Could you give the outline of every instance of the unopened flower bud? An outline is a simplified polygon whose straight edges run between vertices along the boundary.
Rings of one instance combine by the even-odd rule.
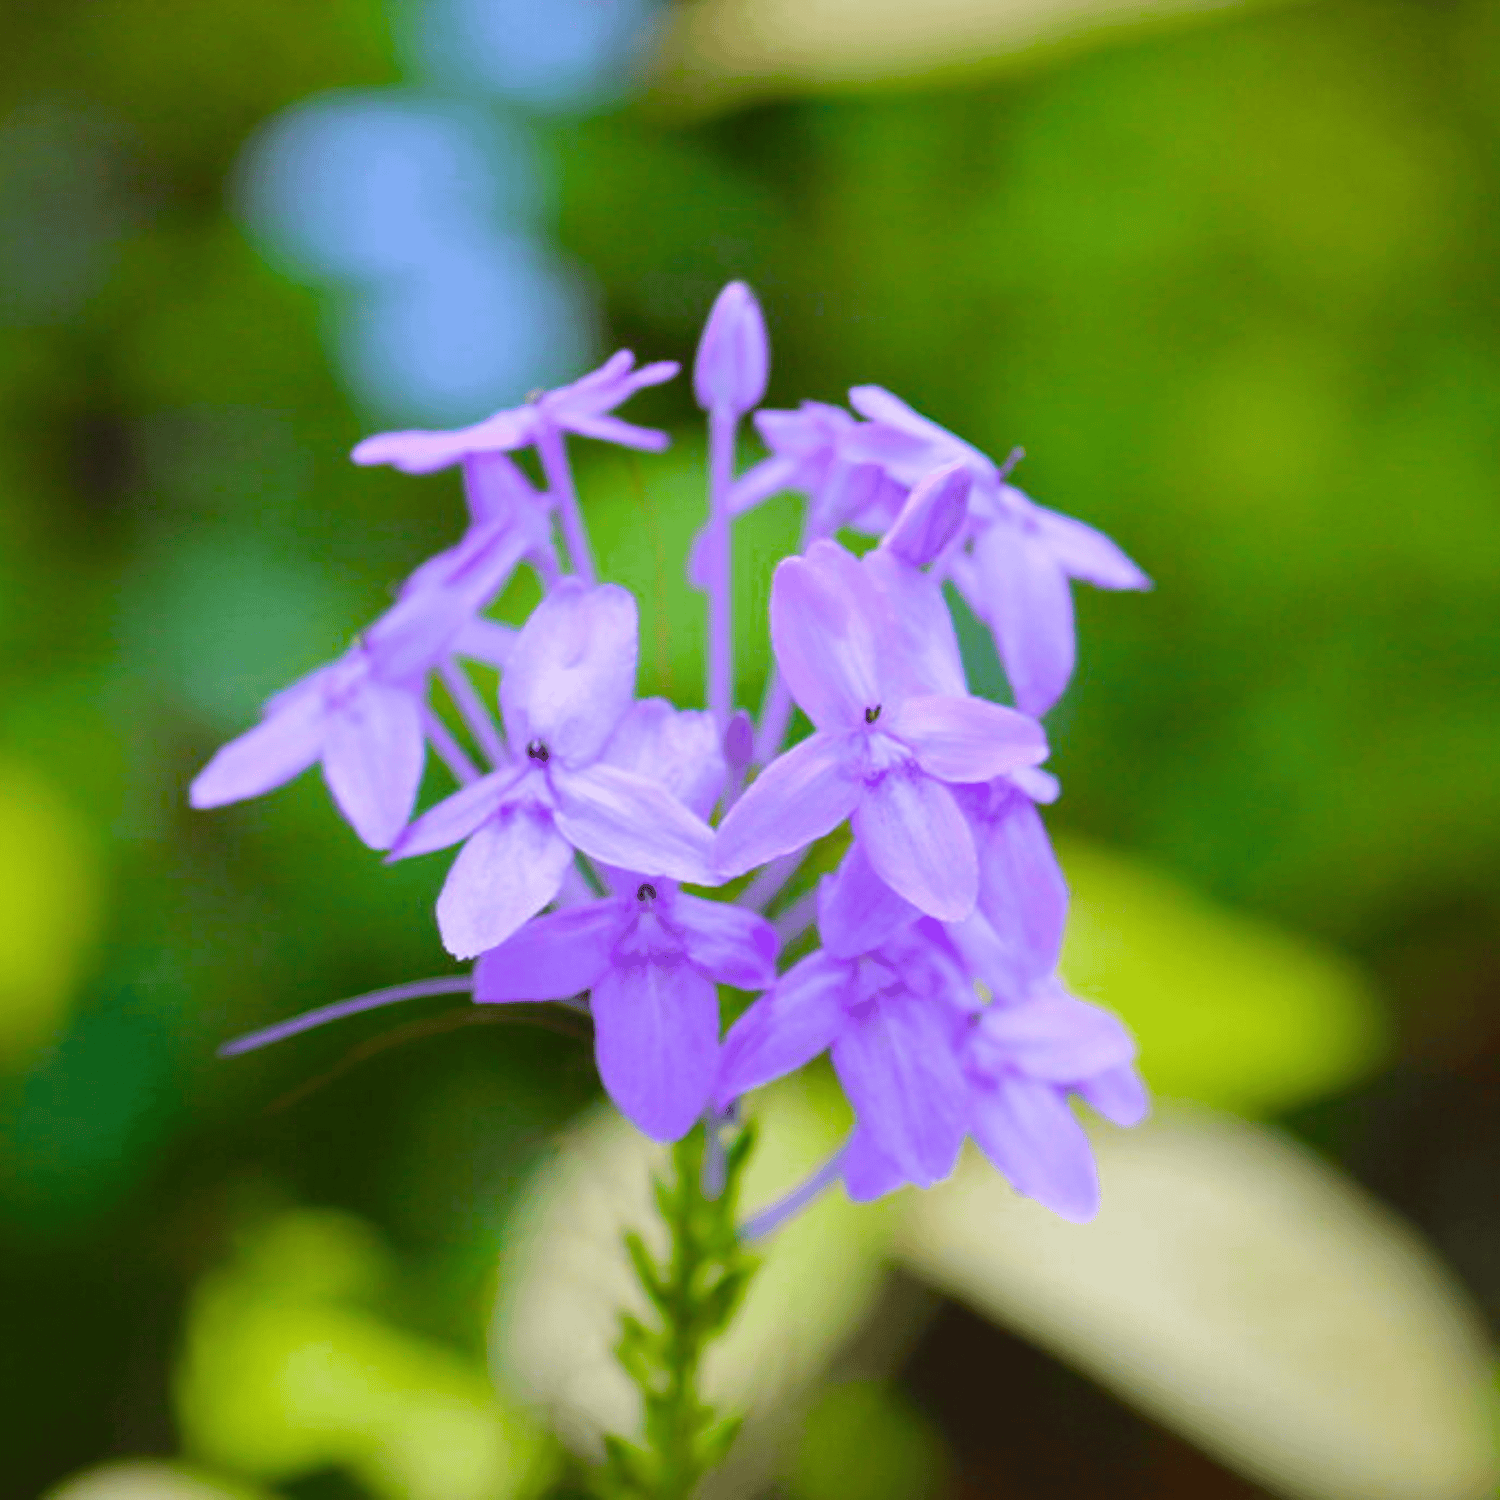
[[[769,363],[768,340],[761,308],[747,285],[737,281],[727,285],[716,300],[699,343],[694,368],[694,392],[699,405],[706,410],[723,408],[741,416],[756,407],[765,395]]]

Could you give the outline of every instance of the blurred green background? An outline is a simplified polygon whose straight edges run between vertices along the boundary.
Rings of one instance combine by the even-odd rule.
[[[379,426],[469,421],[620,346],[685,361],[716,288],[742,276],[761,294],[773,338],[773,406],[880,382],[996,456],[1023,443],[1027,491],[1112,533],[1158,582],[1150,596],[1079,595],[1080,672],[1049,724],[1066,795],[1051,815],[1082,902],[1069,971],[1133,1022],[1159,1091],[1278,1123],[1414,1224],[1492,1325],[1500,1315],[1500,84],[1500,5],[1329,3],[1136,18],[932,0],[916,52],[909,8],[826,0],[654,10],[616,0],[9,0],[0,77],[0,1257],[6,1352],[4,1493],[26,1498],[111,1457],[187,1454],[228,1485],[261,1483],[306,1499],[498,1496],[548,1443],[518,1417],[497,1460],[482,1364],[497,1261],[526,1178],[597,1090],[586,1040],[433,1002],[224,1064],[213,1051],[228,1035],[337,997],[447,968],[429,915],[442,860],[383,867],[334,816],[313,776],[260,803],[192,816],[186,782],[273,690],[339,651],[407,571],[462,525],[456,482],[353,469],[348,448]],[[1009,1332],[952,1302],[929,1302],[901,1353],[808,1399],[761,1492],[797,1497],[1242,1495],[1301,1492],[1186,1427],[1029,1326]],[[701,504],[690,391],[683,381],[637,399],[628,414],[681,433],[666,458],[576,455],[604,566],[640,591],[644,680],[698,702],[696,608],[678,565]],[[790,501],[744,527],[742,698],[763,680],[765,574],[795,532]],[[297,1406],[257,1287],[274,1287],[290,1344],[343,1352],[345,1378],[318,1364],[319,1418]],[[970,631],[970,672],[981,691],[1004,690],[992,651]],[[178,1494],[154,1469],[109,1494]]]

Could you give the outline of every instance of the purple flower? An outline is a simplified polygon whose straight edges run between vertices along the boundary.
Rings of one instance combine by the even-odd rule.
[[[192,806],[205,808],[254,797],[285,783],[318,760],[337,806],[367,846],[388,849],[412,814],[425,760],[424,713],[427,675],[453,652],[496,662],[508,655],[509,637],[504,628],[479,618],[477,612],[499,592],[521,558],[538,545],[532,516],[520,512],[472,527],[461,544],[424,564],[411,576],[398,599],[344,655],[269,699],[261,724],[221,748],[190,786]]]
[[[914,485],[935,467],[962,462],[975,478],[969,527],[944,564],[970,605],[992,631],[1018,707],[1037,716],[1047,711],[1060,697],[1072,675],[1076,651],[1070,579],[1080,579],[1108,589],[1147,589],[1151,581],[1109,538],[1085,524],[1036,504],[1011,484],[987,456],[923,416],[878,386],[851,389],[850,402],[869,421],[855,429],[847,446],[865,460],[879,463],[894,482]]]
[[[678,1140],[696,1122],[709,1102],[719,1059],[718,983],[758,991],[774,983],[777,938],[769,922],[744,908],[683,894],[672,880],[619,872],[611,882],[618,894],[533,919],[502,945],[481,956],[475,968],[475,1000],[481,1002],[549,1000],[590,992],[597,1062],[602,1082],[620,1109],[646,1134],[660,1141]]]
[[[620,350],[598,369],[568,385],[543,393],[523,407],[505,410],[469,427],[443,432],[416,430],[386,433],[363,440],[351,453],[358,464],[390,464],[409,473],[426,473],[444,468],[477,454],[510,451],[535,443],[547,432],[569,432],[647,451],[659,451],[669,446],[668,434],[627,423],[608,414],[640,389],[672,379],[680,367],[674,362],[656,362],[634,370],[634,355]]]
[[[1135,1045],[1123,1025],[1106,1011],[1071,996],[1052,978],[1019,1005],[990,1004],[971,1017],[961,1047],[968,1131],[993,1164],[1017,1190],[1070,1221],[1085,1222],[1096,1215],[1101,1197],[1097,1168],[1086,1133],[1068,1104],[1069,1094],[1077,1094],[1104,1117],[1123,1127],[1138,1124],[1148,1112],[1147,1094],[1133,1065]],[[849,1195],[862,1201],[879,1196],[909,1181],[921,1183],[862,1117],[840,1163]]]
[[[702,333],[694,368],[694,389],[698,404],[705,410],[724,410],[738,417],[754,409],[764,397],[769,370],[769,345],[762,311],[752,292],[742,281],[730,282],[718,296]]]
[[[807,400],[796,411],[764,410],[756,413],[754,423],[771,455],[738,478],[731,499],[731,510],[737,515],[788,489],[806,494],[810,502],[807,526],[808,538],[828,536],[847,524],[872,533],[881,530],[897,512],[909,486],[889,478],[883,466],[853,449],[861,425],[844,408]]]
[[[392,858],[406,858],[464,841],[437,903],[437,916],[444,943],[456,957],[472,957],[501,943],[557,895],[577,849],[608,865],[706,884],[716,883],[708,861],[712,830],[657,780],[606,761],[605,749],[632,705],[637,663],[637,609],[632,595],[615,584],[589,588],[566,578],[539,604],[517,638],[500,686],[501,711],[516,758],[427,811],[396,843]]]
[[[793,697],[816,726],[813,734],[766,768],[720,825],[713,854],[720,873],[729,877],[809,844],[852,815],[856,834],[880,878],[930,916],[959,921],[973,912],[979,890],[975,843],[948,784],[981,782],[1045,759],[1046,741],[1038,724],[1013,710],[953,692],[922,692],[900,643],[898,625],[884,597],[859,562],[835,543],[819,541],[804,558],[783,559],[772,580],[771,629],[778,664]]]
[[[793,1071],[830,1047],[835,1070],[860,1122],[884,1157],[897,1164],[901,1180],[930,1185],[950,1173],[967,1125],[965,1084],[958,1051],[975,994],[935,923],[911,921],[911,908],[877,878],[857,843],[835,877],[825,879],[819,893],[819,925],[824,947],[796,964],[734,1024],[726,1037],[715,1096],[722,1108],[747,1091]]]

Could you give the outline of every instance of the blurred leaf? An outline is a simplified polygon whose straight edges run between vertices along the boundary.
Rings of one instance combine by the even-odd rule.
[[[1229,0],[1156,0],[1154,5],[1123,8],[1109,0],[932,0],[918,7],[901,0],[697,0],[678,9],[658,62],[657,95],[678,107],[724,106],[751,97],[928,77],[936,73],[973,72],[1039,44],[1110,38],[1123,28],[1184,13],[1225,8]]]
[[[918,1500],[947,1492],[945,1485],[947,1461],[942,1438],[932,1425],[889,1387],[869,1380],[831,1385],[810,1405],[790,1476],[791,1493],[796,1500]]]
[[[290,1479],[333,1465],[345,1467],[376,1494],[389,1500],[497,1500],[534,1493],[546,1477],[539,1464],[543,1444],[525,1421],[498,1403],[482,1371],[449,1349],[383,1322],[367,1305],[390,1277],[386,1254],[362,1222],[330,1211],[283,1215],[249,1238],[230,1265],[205,1277],[193,1294],[175,1396],[186,1449],[219,1467],[269,1480]]]
[[[178,1464],[146,1459],[133,1459],[109,1463],[73,1477],[47,1492],[43,1500],[256,1500],[261,1493],[239,1484],[205,1476]]]
[[[599,1110],[574,1131],[536,1180],[533,1194],[515,1219],[491,1334],[496,1361],[510,1387],[547,1413],[564,1440],[581,1451],[596,1454],[603,1430],[633,1435],[640,1425],[639,1397],[612,1356],[620,1310],[646,1313],[621,1240],[625,1228],[637,1228],[658,1253],[665,1240],[651,1201],[650,1180],[663,1152],[611,1110]],[[765,1257],[726,1337],[710,1350],[705,1367],[705,1394],[727,1414],[750,1413],[745,1442],[754,1443],[756,1427],[799,1398],[840,1344],[866,1316],[881,1282],[890,1221],[886,1211],[855,1206],[840,1194],[827,1194],[760,1247]],[[751,1103],[759,1134],[746,1178],[746,1204],[751,1210],[778,1197],[829,1154],[848,1127],[829,1085],[801,1073],[759,1093]]]
[[[1493,1362],[1482,1323],[1461,1289],[1410,1227],[1325,1163],[1266,1128],[1194,1110],[1168,1109],[1139,1130],[1097,1132],[1105,1206],[1092,1225],[1070,1225],[1020,1197],[976,1154],[966,1156],[954,1180],[926,1194],[906,1193],[897,1250],[906,1265],[931,1283],[1084,1369],[1149,1415],[1182,1433],[1230,1466],[1293,1500],[1477,1500],[1494,1492],[1497,1468],[1491,1392]]]
[[[1059,841],[1060,856],[1074,894],[1061,969],[1079,993],[1107,1005],[1122,1017],[1138,1039],[1143,1073],[1155,1091],[1251,1113],[1285,1109],[1326,1095],[1372,1072],[1388,1049],[1388,1021],[1357,969],[1328,949],[1249,916],[1222,908],[1152,866],[1070,837]]]
[[[102,907],[102,872],[94,834],[49,781],[21,765],[0,763],[0,1064],[15,1064],[48,1039],[62,1018],[85,966],[92,961]]]

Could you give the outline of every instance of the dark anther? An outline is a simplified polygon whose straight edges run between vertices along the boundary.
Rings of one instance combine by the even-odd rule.
[[[540,764],[546,764],[550,758],[550,752],[544,743],[538,739],[534,739],[527,746],[527,756]]]
[[[656,888],[651,883],[643,883],[638,887],[637,896],[638,901],[644,902],[656,899],[657,893]]]
[[[877,704],[872,707],[866,707],[864,710],[864,719],[867,724],[873,724],[879,719],[881,712],[881,705]]]

